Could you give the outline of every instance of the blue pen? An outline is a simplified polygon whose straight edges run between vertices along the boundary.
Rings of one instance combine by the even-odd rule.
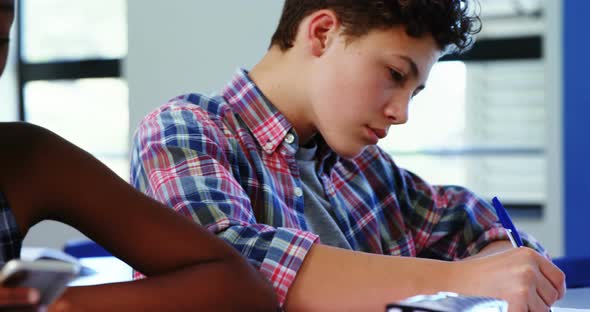
[[[514,247],[520,247],[524,245],[519,234],[511,219],[506,210],[496,196],[492,200],[493,205],[497,213],[499,220],[506,231],[509,237],[511,242]]]

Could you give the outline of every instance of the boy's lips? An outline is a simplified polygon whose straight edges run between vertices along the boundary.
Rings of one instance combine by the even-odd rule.
[[[379,139],[381,139],[385,138],[387,134],[387,130],[385,129],[380,129],[370,128],[376,135]]]

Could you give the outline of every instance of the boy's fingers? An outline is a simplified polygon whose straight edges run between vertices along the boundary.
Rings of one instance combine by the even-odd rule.
[[[564,298],[565,290],[565,274],[556,266],[548,260],[540,256],[542,259],[539,264],[540,269],[542,274],[550,281],[554,288],[558,291],[559,295],[558,299]]]
[[[530,295],[528,307],[528,311],[535,311],[544,312],[549,311],[551,305],[547,305],[543,300],[537,293],[537,292],[533,291]]]
[[[546,277],[539,273],[537,280],[537,293],[547,306],[553,305],[560,297],[559,292]]]
[[[40,298],[40,294],[36,289],[30,288],[6,288],[0,287],[0,307],[4,306],[19,305],[32,305],[37,304]]]

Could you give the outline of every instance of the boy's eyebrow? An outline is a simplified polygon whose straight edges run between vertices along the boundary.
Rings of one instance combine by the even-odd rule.
[[[418,78],[419,76],[420,78],[420,73],[418,68],[416,64],[413,60],[413,59],[407,56],[403,55],[396,55],[399,57],[403,59],[409,63],[411,68],[412,73]],[[425,87],[425,85],[423,84],[419,86],[418,87],[416,90],[419,91],[423,90]]]
[[[411,69],[413,73],[416,77],[420,77],[420,73],[416,64],[411,58],[403,55],[396,55],[399,57],[407,61],[410,65]]]

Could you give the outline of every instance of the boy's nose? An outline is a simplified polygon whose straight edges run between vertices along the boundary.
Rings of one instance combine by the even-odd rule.
[[[399,95],[393,97],[390,102],[387,106],[385,112],[386,116],[391,124],[403,124],[407,122],[408,118],[408,109],[410,100],[410,96],[401,95],[397,94]]]

